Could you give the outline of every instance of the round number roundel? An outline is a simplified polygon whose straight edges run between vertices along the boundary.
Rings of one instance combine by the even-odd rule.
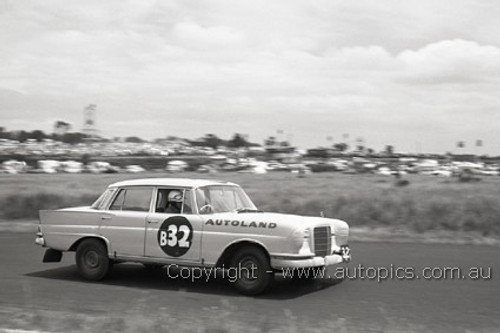
[[[184,255],[190,248],[192,243],[193,229],[189,221],[185,217],[179,216],[171,217],[165,220],[159,228],[157,236],[159,245],[166,254],[173,257],[179,257]]]

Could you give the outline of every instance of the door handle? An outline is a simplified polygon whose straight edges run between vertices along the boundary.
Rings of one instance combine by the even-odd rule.
[[[150,224],[157,223],[161,220],[155,219],[148,219],[147,222]]]
[[[111,218],[111,216],[101,216],[101,220],[110,220]]]

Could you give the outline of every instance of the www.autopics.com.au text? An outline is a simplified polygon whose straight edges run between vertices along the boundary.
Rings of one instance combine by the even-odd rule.
[[[465,268],[456,266],[434,267],[429,266],[421,268],[397,266],[391,264],[389,267],[379,267],[365,266],[360,264],[354,267],[346,266],[339,266],[332,268],[286,268],[279,272],[284,279],[301,278],[307,279],[312,278],[322,279],[353,280],[374,280],[381,282],[388,280],[405,280],[410,281],[423,279],[424,280],[491,280],[493,277],[492,267],[473,267]],[[226,279],[230,282],[234,282],[242,276],[251,279],[258,278],[258,269],[255,265],[232,267],[185,267],[174,264],[166,266],[166,274],[168,278],[189,280],[193,282],[197,280],[203,280],[207,282],[212,279],[219,278]]]

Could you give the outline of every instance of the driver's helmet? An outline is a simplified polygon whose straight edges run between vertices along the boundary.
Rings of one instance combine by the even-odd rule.
[[[183,199],[183,195],[181,191],[175,190],[173,190],[169,192],[168,197],[168,202],[177,202],[182,203]]]

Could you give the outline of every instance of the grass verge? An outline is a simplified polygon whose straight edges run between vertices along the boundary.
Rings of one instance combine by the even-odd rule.
[[[213,175],[203,175],[202,178],[215,178],[236,182],[242,186],[261,210],[310,216],[318,216],[322,214],[327,217],[343,219],[349,223],[351,227],[384,228],[388,230],[400,229],[420,233],[447,231],[458,234],[469,233],[485,237],[496,237],[500,235],[500,179],[495,177],[472,183],[461,183],[456,180],[421,176],[408,177],[409,185],[402,187],[396,187],[394,179],[372,175],[313,174],[305,178],[298,178],[294,175],[282,173],[272,173],[265,175],[251,175],[231,173]],[[131,175],[90,175],[10,175],[0,177],[0,218],[9,220],[16,219],[33,219],[38,217],[38,210],[85,205],[90,205],[110,183],[129,178],[139,178]],[[140,177],[172,177],[172,175],[152,173]],[[179,177],[199,178],[200,174],[173,175]]]

